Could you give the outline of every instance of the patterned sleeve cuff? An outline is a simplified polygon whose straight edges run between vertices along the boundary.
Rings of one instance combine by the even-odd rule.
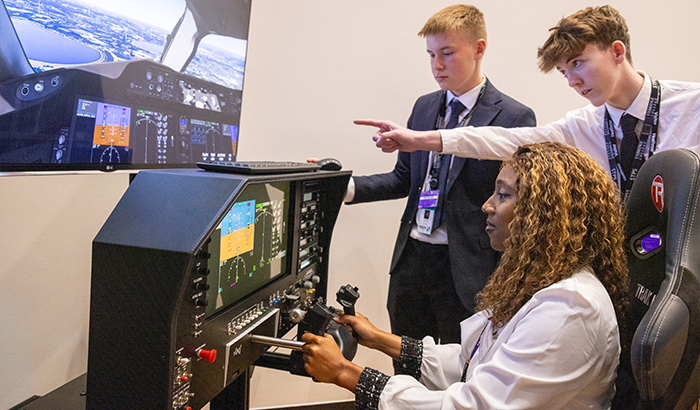
[[[419,380],[421,376],[421,369],[423,349],[423,341],[404,336],[402,336],[401,345],[401,351],[399,361],[399,366],[396,367],[397,374],[402,374],[411,376]]]
[[[382,392],[390,377],[376,370],[367,367],[363,369],[356,387],[355,398],[355,405],[357,410],[373,410],[378,409],[379,399]]]

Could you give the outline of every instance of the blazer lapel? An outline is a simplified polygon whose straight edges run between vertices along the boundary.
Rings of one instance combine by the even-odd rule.
[[[450,169],[448,180],[446,188],[448,193],[454,183],[457,177],[461,172],[468,158],[453,156],[452,165]]]
[[[498,104],[501,100],[500,92],[493,87],[487,79],[486,82],[486,89],[481,99],[478,104],[474,109],[474,112],[468,124],[476,127],[489,125],[501,110],[500,106]]]
[[[435,130],[435,128],[442,104],[444,104],[445,93],[444,91],[440,93],[436,93],[433,100],[429,102],[424,116],[421,117],[426,121],[415,128],[422,131],[431,130]]]
[[[427,173],[428,163],[430,152],[428,151],[420,151],[421,159],[420,163],[421,165],[420,174],[421,178],[419,182],[422,189],[423,183],[425,180]]]
[[[446,92],[441,92],[435,93],[431,100],[429,101],[425,110],[425,115],[419,117],[413,128],[420,131],[430,130],[434,130],[440,110]],[[430,153],[429,151],[420,151],[420,163],[421,165],[420,172],[421,180],[419,181],[421,188],[422,186],[428,171],[428,160]]]

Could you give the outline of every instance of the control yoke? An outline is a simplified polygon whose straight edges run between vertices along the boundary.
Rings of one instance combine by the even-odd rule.
[[[324,305],[323,299],[319,298],[305,313],[303,319],[299,322],[297,340],[288,340],[255,335],[251,336],[251,342],[273,346],[289,348],[293,350],[289,355],[282,355],[278,353],[265,353],[255,365],[285,370],[297,375],[309,376],[304,367],[303,358],[301,350],[304,344],[300,339],[306,331],[322,337],[326,332],[332,336],[347,360],[352,360],[356,354],[358,341],[347,328],[333,320],[341,310]],[[337,300],[343,308],[344,314],[355,315],[355,304],[359,296],[358,288],[350,285],[344,285],[336,294]]]

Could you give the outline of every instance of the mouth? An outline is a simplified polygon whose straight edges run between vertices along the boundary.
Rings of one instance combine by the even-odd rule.
[[[585,89],[587,90],[583,90],[579,93],[582,95],[580,96],[587,97],[587,94],[590,93],[591,89]]]
[[[486,225],[485,231],[488,233],[490,233],[492,231],[496,228],[494,224],[487,220]]]

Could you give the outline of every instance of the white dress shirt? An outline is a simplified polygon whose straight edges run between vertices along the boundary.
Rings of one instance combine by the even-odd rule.
[[[577,147],[587,153],[609,172],[610,168],[605,144],[604,129],[605,110],[608,109],[615,125],[615,131],[620,141],[622,133],[619,123],[621,116],[625,112],[643,120],[645,116],[651,93],[651,82],[649,76],[642,71],[638,72],[645,77],[643,87],[636,98],[627,110],[620,110],[607,104],[597,107],[591,105],[569,112],[560,120],[543,126],[515,128],[485,127],[474,128],[470,127],[448,130],[440,130],[443,144],[443,152],[471,158],[501,160],[509,158],[518,147],[525,144],[549,141],[559,142]],[[655,152],[679,148],[686,148],[700,154],[700,84],[665,80],[661,80],[661,96],[658,143]]]
[[[420,382],[405,374],[391,377],[381,393],[379,409],[539,409],[609,409],[615,390],[614,385],[620,352],[619,335],[614,308],[606,290],[588,267],[563,281],[539,291],[516,314],[511,320],[494,335],[492,326],[482,311],[462,322],[462,344],[436,345],[430,336],[423,340],[422,378]],[[471,361],[465,383],[459,382],[467,359],[470,357],[478,339],[480,344]]]

